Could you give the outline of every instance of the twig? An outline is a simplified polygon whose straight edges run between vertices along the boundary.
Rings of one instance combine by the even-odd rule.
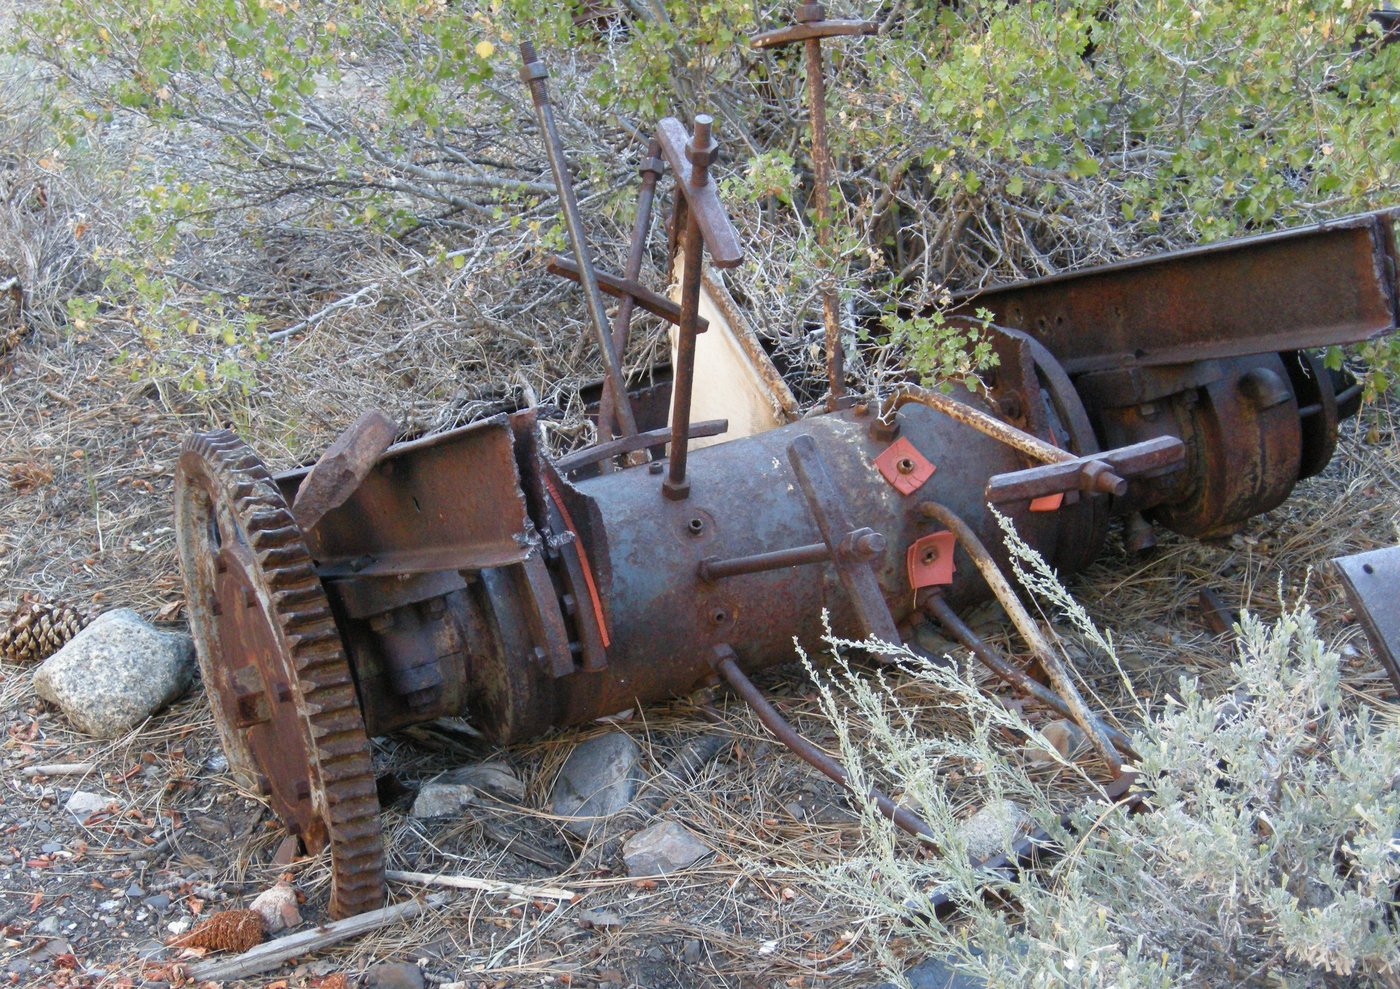
[[[95,767],[93,763],[79,762],[81,763],[65,763],[39,764],[25,767],[20,771],[29,775],[59,776],[64,775],[82,775],[94,771]]]
[[[232,958],[204,961],[189,967],[187,974],[196,981],[228,981],[242,978],[268,970],[289,958],[303,956],[325,947],[401,920],[407,920],[441,905],[444,899],[440,894],[421,900],[415,899],[329,923],[312,930],[305,931],[262,944]]]
[[[366,295],[381,289],[385,282],[377,281],[333,302],[309,316],[302,321],[289,327],[270,333],[268,339],[272,341],[282,340],[305,331],[336,311],[355,304]],[[435,259],[431,262],[424,262],[406,269],[398,275],[402,278],[411,277],[422,272],[439,259]],[[448,261],[471,254],[480,254],[483,248],[479,247],[474,250],[464,249],[446,253],[440,260]]]
[[[443,886],[453,888],[479,890],[490,893],[502,893],[522,899],[549,899],[570,902],[582,894],[559,888],[529,886],[506,882],[481,879],[472,877],[393,870],[386,870],[385,877],[390,880],[402,882]]]

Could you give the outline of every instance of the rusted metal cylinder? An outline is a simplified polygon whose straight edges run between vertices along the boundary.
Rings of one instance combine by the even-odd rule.
[[[936,466],[935,474],[913,493],[901,494],[873,464],[890,443],[871,438],[871,416],[848,411],[824,416],[692,453],[691,496],[683,502],[663,498],[658,476],[635,470],[589,478],[572,491],[585,505],[574,517],[592,519],[578,533],[592,562],[607,619],[610,642],[605,669],[557,677],[541,676],[539,665],[477,648],[467,677],[475,686],[475,715],[484,730],[503,740],[527,737],[553,725],[574,724],[690,691],[711,679],[714,647],[729,643],[747,671],[794,660],[793,639],[819,648],[825,614],[838,635],[861,638],[857,614],[832,562],[812,562],[806,549],[822,541],[821,534],[800,491],[786,451],[798,436],[810,436],[846,505],[851,524],[881,534],[884,548],[872,561],[874,574],[896,621],[910,615],[916,602],[905,554],[913,542],[943,528],[917,511],[919,502],[931,496],[951,506],[993,547],[1001,547],[995,522],[983,503],[981,485],[967,480],[1024,466],[1020,454],[996,440],[918,404],[899,411],[900,436]],[[1103,540],[1092,498],[1050,514],[1012,508],[1021,535],[1054,562],[1066,529],[1078,539]],[[707,583],[698,576],[703,561],[740,559],[799,548],[804,568],[738,572]],[[953,582],[944,591],[955,602],[979,601],[988,594],[983,578],[961,549],[956,550]]]

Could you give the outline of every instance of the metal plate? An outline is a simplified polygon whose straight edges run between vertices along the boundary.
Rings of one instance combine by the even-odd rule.
[[[515,458],[513,432],[508,418],[502,414],[454,431],[390,447],[352,496],[329,512],[306,537],[321,576],[362,576],[454,570],[477,570],[522,562],[530,551],[530,527]],[[284,493],[295,489],[305,474],[304,470],[277,477]]]
[[[1332,561],[1340,573],[1359,622],[1363,626],[1377,656],[1396,688],[1400,691],[1400,545],[1339,558]]]
[[[991,310],[994,322],[1024,330],[1046,345],[1072,375],[1093,370],[1179,363],[1364,341],[1395,329],[1397,321],[1395,214],[1381,211],[1302,228],[1254,236],[970,293],[960,299],[962,311]]]

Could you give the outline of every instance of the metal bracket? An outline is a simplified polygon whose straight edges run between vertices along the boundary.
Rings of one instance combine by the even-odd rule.
[[[1334,559],[1333,563],[1339,571],[1358,620],[1365,630],[1373,649],[1396,689],[1400,691],[1400,605],[1400,545]]]
[[[874,463],[881,474],[901,495],[909,495],[922,486],[936,472],[936,466],[921,454],[907,438],[901,437],[875,458]]]

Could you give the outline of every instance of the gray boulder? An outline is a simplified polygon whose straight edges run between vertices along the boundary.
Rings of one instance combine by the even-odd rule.
[[[574,834],[584,838],[603,819],[623,809],[633,800],[642,781],[640,746],[625,732],[613,732],[588,739],[576,746],[565,761],[552,791],[552,813],[568,819],[563,826]]]
[[[629,876],[636,877],[663,875],[689,867],[712,850],[683,826],[673,821],[665,821],[648,828],[631,837],[623,846],[623,856]]]
[[[195,667],[193,642],[187,634],[158,631],[129,608],[104,613],[48,659],[34,673],[33,684],[38,696],[59,706],[72,725],[88,734],[104,738],[117,738],[157,710],[181,696],[189,688]]]

